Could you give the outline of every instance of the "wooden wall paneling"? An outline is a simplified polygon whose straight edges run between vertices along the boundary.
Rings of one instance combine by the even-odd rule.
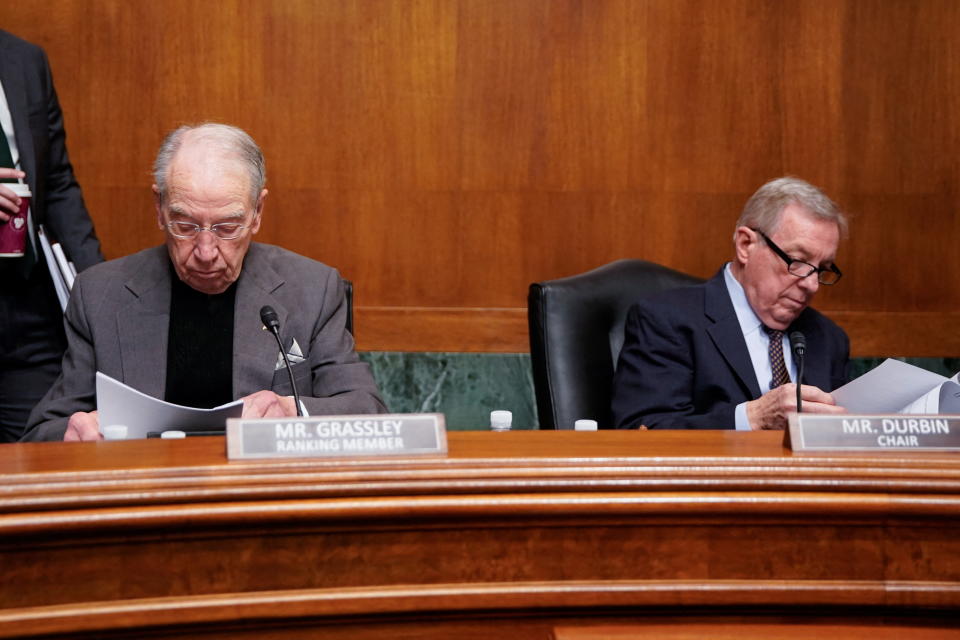
[[[852,2],[847,7],[844,34],[844,102],[842,107],[845,141],[852,155],[845,169],[852,188],[870,194],[923,194],[936,192],[957,176],[951,174],[958,133],[956,113],[949,111],[958,89],[956,26],[960,25],[960,9],[956,3],[933,2],[915,3]]]
[[[752,1],[690,0],[678,2],[650,3],[650,39],[648,50],[647,114],[650,119],[650,166],[657,174],[651,186],[657,191],[707,193],[752,193],[762,182],[781,173],[781,144],[776,80],[780,71],[776,4]]]
[[[817,308],[847,319],[856,355],[959,355],[960,340],[910,324],[891,335],[865,329],[900,319],[948,318],[959,311],[960,271],[952,267],[960,199],[960,7],[949,0],[887,1],[635,0],[492,0],[382,0],[334,2],[239,0],[219,3],[52,0],[5,13],[4,28],[47,48],[65,113],[71,155],[108,257],[122,256],[159,242],[149,193],[151,161],[162,134],[183,121],[224,120],[246,128],[262,144],[268,159],[270,197],[261,237],[337,266],[356,283],[360,348],[383,350],[431,349],[526,351],[527,339],[516,327],[530,282],[574,274],[622,257],[644,257],[705,278],[729,255],[731,227],[748,195],[769,178],[790,173],[809,179],[854,213],[850,239],[840,251],[844,283],[818,296]],[[412,319],[402,330],[389,323],[396,317]]]
[[[539,159],[531,169],[531,189],[584,193],[618,193],[649,185],[650,166],[648,145],[650,124],[646,99],[649,18],[648,3],[615,0],[591,6],[580,3],[550,3],[549,34],[544,41],[549,56],[540,72],[547,91],[539,138],[533,141],[533,151]],[[602,218],[597,223],[603,230],[611,227]],[[584,248],[604,247],[586,243]]]
[[[845,274],[842,283],[835,287],[821,287],[814,304],[821,310],[853,307],[857,293],[863,297],[868,289],[877,292],[877,287],[859,287],[877,274],[865,271],[861,257],[866,260],[878,253],[862,232],[864,221],[860,219],[858,205],[847,188],[847,165],[858,156],[845,143],[844,109],[845,105],[844,76],[844,53],[849,44],[843,36],[849,3],[833,3],[810,0],[783,6],[780,17],[780,28],[782,72],[776,82],[783,101],[779,117],[783,140],[783,173],[802,177],[823,189],[850,217],[853,240],[842,239],[836,261]]]

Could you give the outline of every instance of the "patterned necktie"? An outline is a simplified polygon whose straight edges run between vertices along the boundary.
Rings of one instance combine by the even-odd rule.
[[[790,382],[790,378],[787,372],[784,359],[782,343],[784,332],[779,330],[771,329],[764,326],[764,331],[769,335],[769,344],[768,351],[772,372],[772,377],[770,388],[773,389],[782,385]]]

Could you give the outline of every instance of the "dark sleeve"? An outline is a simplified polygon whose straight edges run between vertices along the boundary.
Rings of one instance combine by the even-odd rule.
[[[838,388],[850,381],[849,338],[842,328],[835,326],[835,336],[834,341],[836,346],[833,351],[831,362],[831,386],[830,391]]]
[[[69,258],[80,271],[103,260],[98,240],[67,153],[63,116],[54,85],[46,54],[41,50],[38,65],[39,80],[44,103],[41,107],[45,112],[30,114],[32,132],[45,132],[45,138],[35,140],[37,171],[36,183],[43,201],[42,223],[51,231],[54,238],[62,243]]]
[[[330,269],[327,277],[320,315],[315,322],[307,359],[310,370],[309,384],[301,391],[302,401],[311,415],[358,414],[386,412],[386,407],[380,397],[376,383],[367,364],[360,361],[354,349],[354,340],[346,328],[347,309],[344,285],[337,271]]]
[[[50,389],[33,410],[28,420],[26,430],[20,441],[55,441],[63,439],[69,417],[77,411],[87,412],[96,410],[96,375],[97,365],[91,330],[84,309],[83,278],[78,278],[75,282],[65,314],[64,323],[68,344],[62,365],[62,372]]]
[[[701,388],[697,378],[695,336],[696,328],[673,319],[669,309],[662,305],[652,306],[641,304],[630,309],[625,326],[625,339],[614,378],[612,404],[614,423],[617,428],[637,428],[642,425],[651,428],[734,428],[736,405],[721,388],[710,385]]]

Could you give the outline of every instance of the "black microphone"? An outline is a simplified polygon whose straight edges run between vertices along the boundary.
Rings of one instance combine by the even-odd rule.
[[[800,413],[802,409],[801,390],[804,368],[804,359],[806,343],[804,334],[799,331],[794,331],[789,334],[789,339],[794,356],[797,360],[797,370],[798,372],[796,390],[797,412]]]
[[[261,308],[260,313],[260,317],[263,324],[274,336],[276,340],[284,363],[288,374],[293,393],[294,400],[296,405],[297,417],[303,415],[299,396],[289,360],[282,344],[279,332],[280,324],[277,313],[271,306],[267,305]]]

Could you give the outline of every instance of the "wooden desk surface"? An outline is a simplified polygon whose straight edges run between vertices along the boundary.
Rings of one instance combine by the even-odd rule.
[[[558,623],[573,635],[582,621],[617,623],[640,616],[660,624],[678,604],[699,612],[706,625],[734,620],[777,625],[807,607],[830,611],[824,625],[855,614],[863,625],[914,625],[919,615],[942,632],[960,603],[960,458],[955,454],[885,452],[836,455],[795,455],[781,446],[782,434],[721,431],[621,432],[449,432],[449,456],[438,458],[354,460],[227,461],[222,437],[120,442],[19,444],[0,446],[0,638],[46,633],[155,634],[240,637],[239,622],[254,637],[308,637],[320,627],[333,637],[372,637],[401,630],[413,637],[484,637],[510,628],[511,637],[551,637]]]
[[[838,497],[851,492],[873,495],[896,493],[903,504],[930,505],[931,496],[939,496],[938,509],[960,497],[960,453],[794,454],[781,445],[781,432],[688,431],[517,431],[513,432],[450,432],[447,457],[396,459],[227,461],[223,437],[88,443],[27,443],[0,447],[0,514],[127,505],[307,498],[498,493],[708,491],[817,492]],[[908,500],[912,494],[926,494],[923,500]]]

